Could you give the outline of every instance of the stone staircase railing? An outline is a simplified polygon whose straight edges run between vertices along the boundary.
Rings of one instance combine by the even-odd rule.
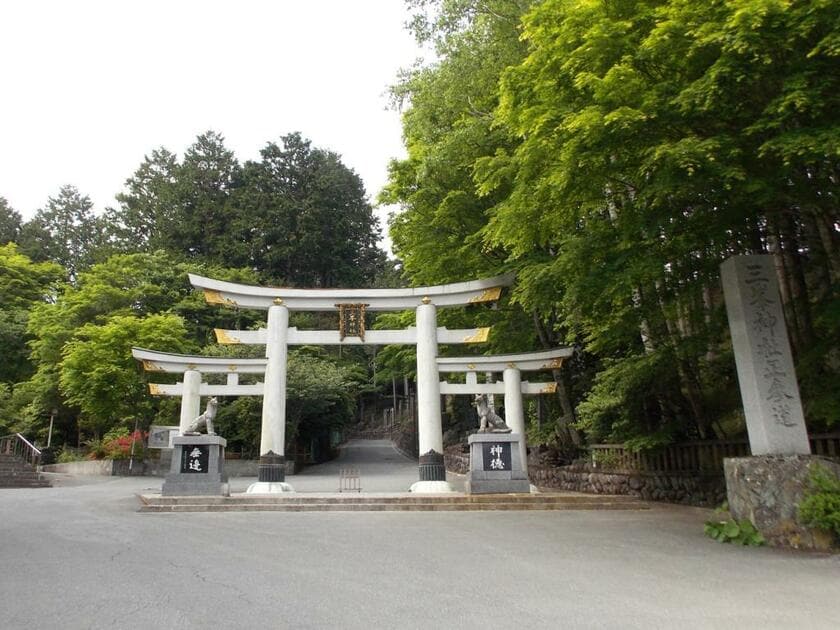
[[[0,437],[0,454],[14,456],[22,460],[34,468],[39,465],[42,452],[38,449],[23,436],[19,433],[9,435]]]
[[[42,478],[37,469],[40,460],[41,452],[20,434],[13,434],[0,438],[0,487],[11,488],[19,488],[50,487],[50,483]]]

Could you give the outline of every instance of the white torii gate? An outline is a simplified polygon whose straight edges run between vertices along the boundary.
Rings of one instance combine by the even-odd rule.
[[[183,381],[175,384],[163,384],[149,383],[149,390],[152,395],[173,396],[181,396],[179,432],[182,436],[189,425],[200,413],[200,396],[262,396],[264,391],[264,383],[239,384],[239,374],[264,375],[267,362],[264,358],[251,359],[228,357],[210,357],[159,352],[141,348],[132,348],[132,356],[143,364],[144,371],[183,374]],[[223,384],[209,384],[202,381],[202,374],[227,374],[227,382]]]
[[[264,331],[217,331],[217,338],[222,342],[266,344],[266,360],[260,452],[259,480],[247,490],[260,493],[289,491],[284,481],[285,419],[287,350],[289,344],[415,344],[417,349],[418,431],[420,458],[419,481],[411,486],[413,492],[433,492],[452,491],[445,479],[438,367],[436,363],[438,343],[465,343],[486,341],[488,329],[450,331],[436,327],[437,307],[461,306],[498,300],[502,287],[512,284],[513,274],[473,281],[426,287],[397,289],[300,289],[260,287],[222,281],[190,274],[190,283],[203,290],[208,303],[244,308],[268,310],[267,327]],[[363,314],[367,311],[397,311],[411,308],[416,310],[416,328],[390,331],[365,331]],[[288,326],[290,311],[332,311],[339,310],[340,331],[299,331]]]
[[[438,358],[436,362],[440,373],[466,373],[466,384],[440,382],[440,393],[454,395],[477,394],[504,394],[505,420],[513,432],[522,436],[519,442],[520,458],[524,472],[527,472],[527,451],[525,422],[522,398],[523,394],[543,394],[556,392],[556,383],[530,383],[521,381],[521,372],[559,369],[565,359],[573,355],[573,348],[565,347],[540,352],[466,357],[450,357]],[[480,372],[488,373],[503,372],[503,382],[487,383],[478,383],[476,375]]]

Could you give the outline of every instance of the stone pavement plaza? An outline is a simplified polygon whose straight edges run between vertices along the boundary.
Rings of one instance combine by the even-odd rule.
[[[702,525],[711,511],[655,503],[651,510],[515,512],[264,512],[139,514],[136,494],[160,489],[161,478],[62,477],[49,489],[0,489],[0,557],[0,627],[6,629],[147,628],[680,628],[838,628],[840,591],[840,556],[721,545],[703,536]],[[416,463],[404,458],[385,443],[351,443],[343,459],[288,478],[299,492],[335,491],[341,464],[359,466],[366,491],[401,491],[416,478]],[[232,490],[241,493],[254,478],[233,479]]]

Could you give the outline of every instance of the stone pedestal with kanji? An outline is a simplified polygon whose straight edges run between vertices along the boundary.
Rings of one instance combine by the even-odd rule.
[[[163,496],[188,496],[203,495],[230,496],[228,478],[224,470],[224,452],[226,440],[216,435],[181,435],[173,439],[173,451],[170,472],[166,477],[161,492]]]
[[[510,493],[530,493],[530,483],[521,460],[519,444],[522,435],[515,433],[477,433],[468,437],[470,448],[470,469],[466,482],[466,493],[471,494]]]

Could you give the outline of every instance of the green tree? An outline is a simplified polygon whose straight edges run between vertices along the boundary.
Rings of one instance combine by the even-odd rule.
[[[357,374],[348,366],[341,366],[326,358],[302,349],[290,353],[287,377],[287,401],[286,405],[287,423],[286,441],[290,444],[299,436],[306,438],[316,437],[332,428],[337,428],[347,425],[352,419],[356,395],[360,385]]]
[[[242,245],[231,237],[231,225],[235,220],[236,210],[232,203],[233,192],[240,184],[240,166],[233,153],[225,147],[223,135],[209,131],[198,137],[185,153],[183,160],[176,170],[175,193],[175,216],[171,226],[170,240],[174,249],[191,258],[199,258],[230,266],[236,266],[242,263]]]
[[[85,269],[93,262],[95,246],[98,238],[97,222],[92,212],[93,205],[88,195],[83,195],[73,186],[62,186],[57,197],[50,197],[45,207],[37,211],[35,217],[23,225],[20,240],[22,250],[35,261],[49,260],[57,263],[64,267],[71,282],[75,282],[79,272]]]
[[[536,6],[525,20],[524,38],[531,44],[528,59],[505,73],[496,120],[524,139],[514,152],[480,160],[476,165],[477,180],[488,190],[510,185],[510,194],[496,206],[484,240],[511,252],[525,281],[517,297],[526,305],[539,299],[528,280],[534,273],[551,282],[566,326],[607,362],[583,410],[589,428],[611,426],[614,435],[661,430],[711,436],[710,424],[735,386],[729,357],[717,355],[725,339],[717,277],[719,263],[731,254],[771,252],[776,256],[795,349],[813,348],[813,318],[805,254],[812,260],[813,285],[824,296],[831,293],[832,240],[823,238],[813,218],[821,212],[808,199],[832,187],[820,174],[836,157],[837,128],[825,114],[836,100],[836,77],[827,69],[837,61],[826,39],[837,22],[836,9],[825,3],[751,2],[640,2],[620,3],[546,2]],[[809,148],[797,157],[774,150],[792,131]],[[527,262],[531,250],[547,246],[558,254],[537,266]],[[830,194],[821,221],[835,224]],[[827,366],[824,346],[817,373]],[[829,338],[836,336],[836,326],[828,326]]]
[[[45,304],[54,298],[64,272],[58,265],[49,262],[35,263],[21,253],[15,244],[8,243],[0,247],[0,293],[3,297],[0,307],[0,345],[3,349],[4,360],[0,366],[0,382],[13,383],[24,380],[31,374],[32,366],[29,360],[27,326],[30,311],[35,304]]]
[[[614,2],[551,0],[530,4],[454,0],[410,3],[426,12],[413,23],[423,37],[436,38],[439,62],[411,73],[401,85],[411,104],[403,123],[410,159],[394,164],[385,198],[404,206],[391,225],[396,247],[412,280],[437,281],[456,271],[482,269],[479,251],[493,269],[516,269],[518,282],[511,301],[533,316],[539,343],[576,342],[585,350],[580,366],[590,373],[572,387],[585,399],[578,409],[592,438],[624,439],[636,435],[712,437],[715,421],[739,409],[718,279],[720,261],[735,253],[769,253],[774,255],[810,422],[817,427],[835,422],[839,402],[830,385],[837,372],[832,354],[838,340],[837,225],[838,126],[833,114],[838,104],[837,45],[840,11],[836,3],[747,0],[694,3],[683,0]],[[484,145],[466,135],[489,110]]]
[[[518,18],[528,3],[511,0],[451,2],[412,2],[415,12],[412,28],[419,41],[434,43],[440,61],[432,66],[416,68],[405,73],[391,92],[396,105],[411,104],[403,116],[403,131],[408,152],[408,159],[391,162],[389,182],[379,198],[384,202],[401,205],[401,211],[392,217],[389,228],[395,252],[414,283],[427,284],[464,279],[465,275],[492,275],[504,267],[504,251],[484,246],[480,234],[488,219],[488,213],[500,196],[480,195],[472,178],[476,159],[513,147],[516,141],[505,128],[493,125],[492,113],[498,103],[498,81],[503,69],[525,57],[526,49],[519,39]]]
[[[410,2],[416,13],[411,26],[420,41],[434,43],[439,60],[433,65],[407,71],[392,92],[395,102],[410,104],[402,119],[409,159],[391,163],[389,183],[380,200],[402,206],[390,221],[390,233],[406,273],[414,284],[433,284],[491,275],[522,267],[521,260],[512,265],[507,250],[485,240],[484,231],[497,204],[506,198],[510,184],[491,187],[475,182],[476,165],[483,158],[507,154],[520,144],[519,138],[494,120],[493,113],[499,103],[499,81],[505,69],[523,61],[528,49],[521,40],[520,18],[532,2],[511,0],[459,0],[443,2]],[[553,347],[565,342],[565,332],[558,322],[556,295],[545,289],[543,299],[526,305],[505,299],[493,316],[477,311],[459,325],[494,324],[487,351],[500,352]],[[559,419],[560,431],[570,442],[578,439],[570,424],[575,420],[570,372],[564,368],[553,375],[558,384],[557,409],[550,412]],[[542,262],[554,253],[547,247],[529,249],[529,257]],[[382,358],[390,365],[392,355],[402,363],[409,357],[400,349],[387,349]],[[519,277],[519,285],[546,286],[541,279]]]
[[[98,437],[115,427],[131,428],[139,418],[143,427],[147,427],[155,412],[155,401],[149,396],[145,380],[131,354],[131,347],[153,347],[158,350],[181,353],[189,349],[191,344],[187,341],[187,330],[182,319],[174,315],[151,315],[141,318],[128,315],[116,315],[109,318],[101,325],[87,324],[77,330],[72,340],[63,347],[60,371],[60,388],[68,403],[77,407],[81,412],[79,425]]]
[[[0,197],[0,245],[10,242],[17,242],[20,236],[22,225],[22,218],[20,214],[12,208],[4,197]]]
[[[262,161],[246,163],[243,173],[243,185],[239,191],[239,232],[243,241],[249,243],[249,264],[261,272],[271,282],[310,287],[357,286],[372,283],[385,264],[385,255],[377,244],[380,234],[377,220],[366,198],[364,187],[358,175],[343,164],[336,153],[312,147],[298,132],[281,137],[281,144],[268,143],[261,153]]]
[[[106,209],[107,230],[116,247],[123,253],[150,252],[175,248],[171,238],[176,219],[176,190],[178,162],[174,154],[162,147],[145,156],[143,163],[125,183],[125,191],[115,195],[120,207]]]
[[[228,280],[255,284],[256,276],[251,272],[182,262],[162,252],[151,254],[117,255],[80,274],[76,285],[67,285],[53,303],[34,305],[28,324],[31,353],[37,371],[23,390],[28,394],[21,398],[26,408],[20,411],[27,426],[34,426],[53,408],[58,409],[62,426],[73,427],[79,411],[76,403],[70,404],[59,389],[60,371],[66,348],[88,326],[103,326],[116,316],[141,318],[168,313],[181,318],[193,351],[214,339],[213,328],[246,328],[255,324],[258,313],[219,308],[205,303],[204,297],[192,289],[186,273],[193,272]]]

